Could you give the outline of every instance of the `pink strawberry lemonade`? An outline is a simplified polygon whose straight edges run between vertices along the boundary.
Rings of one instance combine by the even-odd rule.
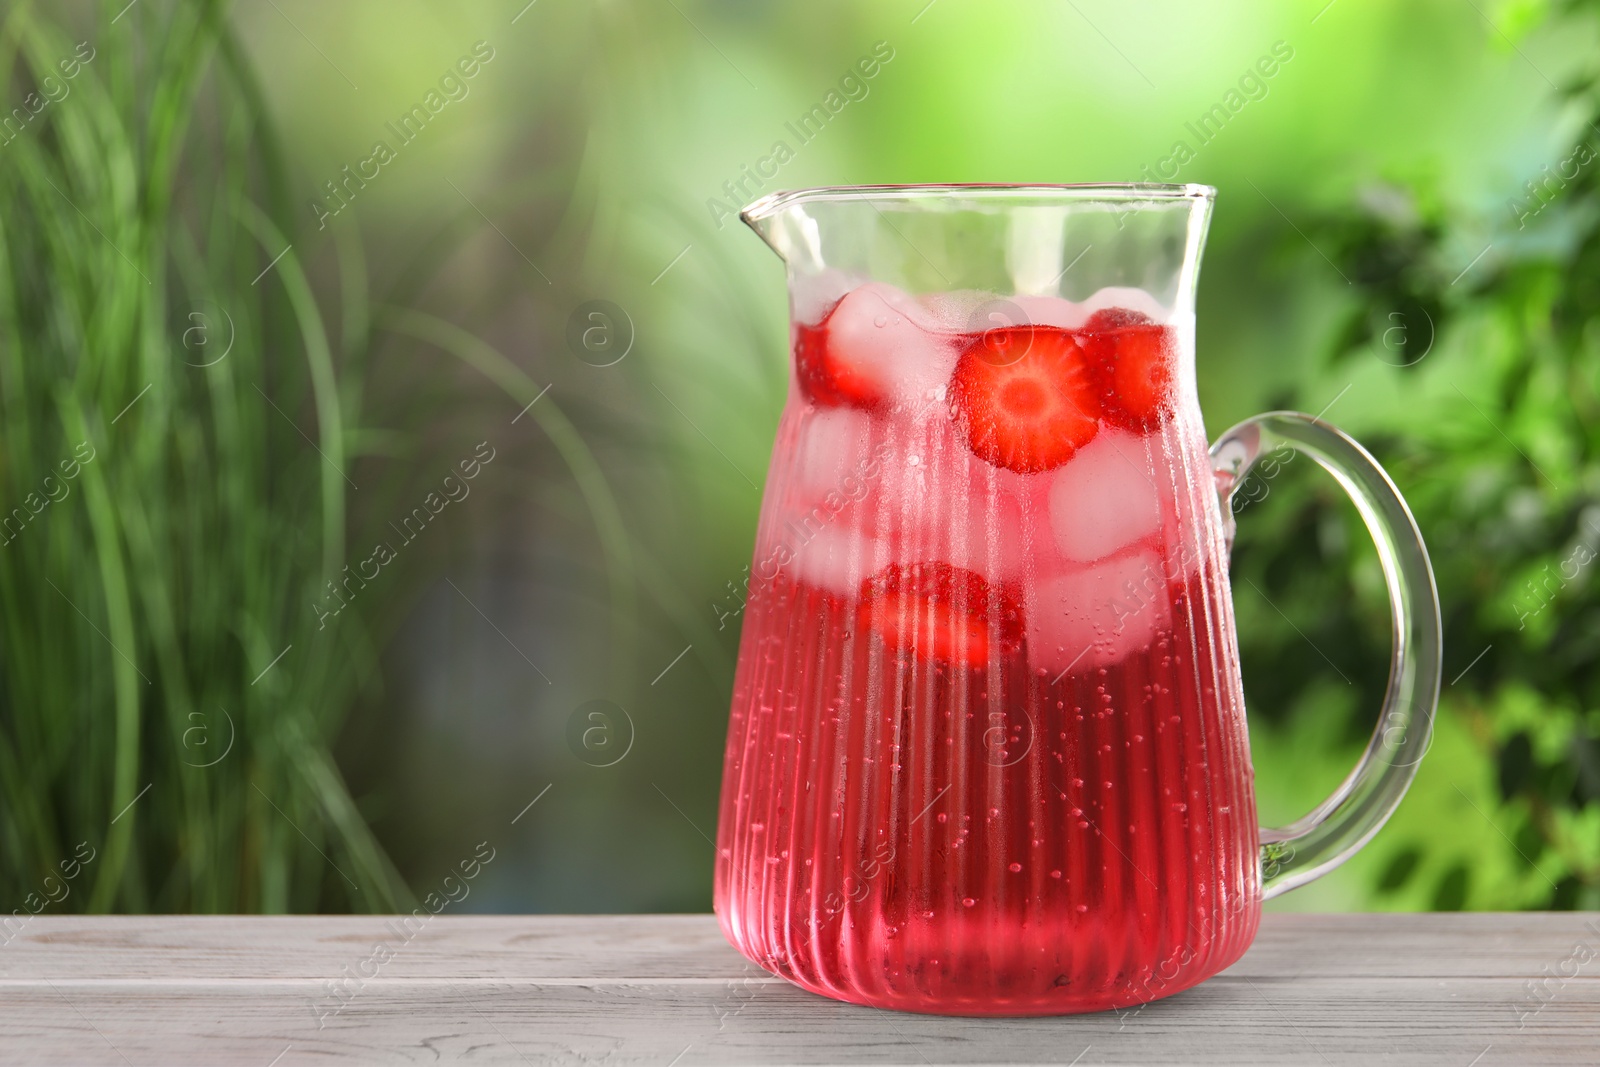
[[[920,300],[875,282],[852,290],[794,332],[794,376],[763,506],[733,699],[718,832],[715,907],[726,936],[752,961],[819,994],[878,1007],[972,1015],[1062,1014],[1139,1003],[1184,990],[1238,959],[1253,937],[1259,910],[1258,836],[1226,576],[1222,523],[1192,384],[1192,330],[1139,290],[1103,290],[1080,305],[1054,297],[1015,297],[1033,324],[967,332],[969,307],[953,296]]]

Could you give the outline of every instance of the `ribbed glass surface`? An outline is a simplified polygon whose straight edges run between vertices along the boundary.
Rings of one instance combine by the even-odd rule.
[[[1259,913],[1258,835],[1219,510],[1192,383],[1192,327],[1166,327],[1175,371],[1160,424],[1133,430],[1106,423],[1066,461],[1036,472],[986,460],[939,376],[879,407],[829,398],[797,381],[780,427],[758,534],[730,720],[717,846],[715,906],[728,939],[753,961],[816,992],[858,1003],[916,1011],[982,1015],[1051,1014],[1134,1004],[1181,991],[1235,961],[1252,940]],[[971,337],[949,336],[949,350],[940,377]],[[796,330],[798,368],[815,339]]]

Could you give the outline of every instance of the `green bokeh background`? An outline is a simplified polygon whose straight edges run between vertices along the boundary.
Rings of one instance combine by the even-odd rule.
[[[1585,571],[1523,630],[1515,607],[1525,582],[1580,542],[1600,493],[1594,465],[1592,334],[1541,327],[1595,215],[1588,177],[1521,231],[1507,202],[1592,131],[1586,84],[1597,38],[1588,16],[1532,3],[1231,2],[1185,5],[935,0],[869,4],[706,0],[427,4],[278,0],[228,11],[281,139],[297,255],[331,321],[340,321],[340,246],[364,248],[373,302],[421,308],[496,347],[546,395],[530,411],[471,366],[395,330],[376,348],[364,382],[369,433],[348,443],[354,484],[399,484],[388,503],[351,491],[349,507],[380,525],[403,513],[482,439],[500,451],[465,502],[400,559],[390,600],[362,605],[383,637],[376,671],[329,742],[357,807],[413,893],[425,894],[483,839],[499,849],[464,910],[561,912],[709,910],[714,824],[738,627],[719,628],[717,609],[749,561],[764,472],[785,390],[786,302],[780,263],[752,234],[708,205],[783,138],[796,156],[757,191],[841,183],[1137,181],[1276,44],[1290,58],[1176,176],[1220,190],[1198,298],[1199,389],[1210,434],[1274,406],[1319,411],[1371,446],[1416,506],[1445,600],[1446,683],[1436,742],[1400,812],[1373,844],[1340,870],[1271,907],[1322,910],[1600,906],[1600,767],[1593,672],[1595,592]],[[1291,821],[1332,790],[1355,762],[1374,719],[1390,652],[1382,582],[1357,517],[1308,464],[1292,464],[1242,516],[1236,562],[1272,600],[1236,590],[1260,809],[1268,823]],[[481,40],[495,53],[454,100],[322,229],[311,201]],[[632,722],[632,749],[613,767],[586,766],[567,744],[574,709],[596,698],[615,702]],[[588,366],[567,345],[568,317],[597,298],[626,311],[635,341],[615,367]],[[894,56],[812,141],[799,146],[788,129],[881,41]],[[43,13],[83,36],[156,32],[169,5],[146,2],[112,25],[107,10]],[[331,876],[290,908],[354,907]],[[594,459],[576,468],[560,443],[559,411]],[[34,853],[12,841],[1,855],[20,887]],[[9,626],[63,608],[25,601]],[[316,868],[322,853],[293,843],[293,863]],[[1594,289],[1562,321],[1600,312]],[[596,477],[617,506],[596,512]],[[8,705],[0,722],[47,714]]]

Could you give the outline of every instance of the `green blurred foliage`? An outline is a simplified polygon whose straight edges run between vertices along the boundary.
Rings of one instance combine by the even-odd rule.
[[[340,578],[346,540],[361,529],[348,513],[346,456],[361,449],[366,332],[349,284],[362,270],[356,253],[329,309],[343,317],[343,341],[331,339],[299,256],[293,255],[277,147],[221,5],[202,1],[173,9],[149,58],[23,5],[9,11],[0,40],[0,83],[20,100],[0,151],[0,388],[4,527],[0,554],[0,892],[31,914],[47,901],[83,910],[281,911],[329,905],[390,910],[408,891],[354,804],[330,752],[351,702],[376,671],[375,631],[353,622],[314,637],[305,608]],[[311,451],[285,408],[314,414],[323,447]],[[337,852],[339,865],[307,863],[306,848]],[[274,285],[258,289],[263,254],[276,261]],[[189,156],[193,123],[210,151]]]
[[[359,810],[413,891],[423,892],[485,836],[501,849],[467,908],[552,911],[703,910],[710,905],[711,845],[738,627],[717,620],[750,557],[760,488],[785,388],[785,302],[780,264],[714,202],[804,185],[884,182],[1136,180],[1186,140],[1195,152],[1176,178],[1219,187],[1199,304],[1200,394],[1211,432],[1272,406],[1323,412],[1374,451],[1413,505],[1437,571],[1448,647],[1435,745],[1394,821],[1350,864],[1273,906],[1318,909],[1600,907],[1600,701],[1593,668],[1600,626],[1592,569],[1570,564],[1578,545],[1600,550],[1596,444],[1597,186],[1588,164],[1521,225],[1509,203],[1596,133],[1596,19],[1589,5],[1240,1],[1166,9],[1093,3],[606,1],[584,6],[488,0],[449,6],[279,2],[229,12],[282,145],[283,224],[328,322],[362,340],[344,401],[364,417],[341,435],[358,485],[339,563],[364,557],[373,538],[484,438],[504,453],[399,569],[392,597],[362,605],[386,651],[369,684],[343,686],[327,737]],[[1290,822],[1340,783],[1370,733],[1390,655],[1383,580],[1359,518],[1310,464],[1291,463],[1239,520],[1235,592],[1262,818]],[[480,40],[495,59],[324,228],[311,202]],[[634,747],[615,767],[585,766],[564,740],[574,709],[602,697],[627,710]],[[573,357],[568,316],[592,298],[622,306],[637,336],[626,360],[602,369]],[[175,4],[144,1],[113,26],[116,4],[51,13],[109,54],[158,35]],[[894,51],[866,90],[803,145],[787,130],[881,41]],[[1201,145],[1188,128],[1280,42],[1292,53],[1224,129]],[[305,888],[284,907],[351,907],[318,851],[286,841]],[[91,799],[63,815],[62,839],[116,814],[105,790],[58,766],[48,789]],[[12,589],[1,674],[39,617],[66,628],[56,609]],[[75,671],[99,690],[112,667],[93,634],[76,631]],[[341,248],[364,250],[363,312],[350,313]],[[41,860],[0,840],[0,863],[22,888]],[[783,138],[795,152],[774,180],[742,179]],[[192,137],[184,172],[221,142],[207,125]],[[158,882],[175,852],[151,847],[139,877]],[[328,814],[308,798],[298,821],[322,842]],[[320,465],[291,439],[265,463]],[[61,711],[0,705],[8,728]],[[30,481],[13,451],[3,487],[7,502]],[[247,690],[243,666],[216,673],[220,689]],[[154,893],[116,898],[125,906],[177,906]],[[327,446],[308,405],[299,424]],[[83,722],[111,712],[86,699]],[[66,507],[55,524],[88,521]]]
[[[1600,248],[1594,167],[1600,155],[1600,70],[1591,53],[1582,62],[1549,67],[1562,77],[1555,154],[1494,210],[1460,202],[1432,174],[1384,183],[1350,207],[1323,211],[1306,231],[1350,282],[1353,298],[1324,346],[1324,374],[1351,380],[1340,418],[1379,454],[1405,491],[1432,551],[1450,653],[1436,743],[1407,801],[1384,835],[1337,875],[1285,904],[1315,908],[1338,893],[1359,903],[1416,908],[1594,908],[1600,901],[1600,703],[1593,666],[1600,654],[1600,608],[1590,567],[1600,552],[1600,409],[1600,311],[1595,300]],[[1329,537],[1328,516],[1348,527],[1322,488],[1293,485],[1267,524],[1242,524],[1234,574],[1252,577],[1302,609],[1305,632],[1333,660],[1376,662],[1382,658],[1382,590],[1373,559],[1342,530]],[[1286,762],[1318,749],[1351,752],[1373,693],[1344,701],[1292,668],[1293,644],[1273,637],[1273,620],[1241,612],[1241,642],[1272,708],[1288,708]],[[1536,23],[1513,11],[1503,44],[1545,78],[1514,38]],[[1562,27],[1592,41],[1592,4],[1563,15]],[[1344,723],[1343,738],[1330,734],[1323,715]],[[1463,258],[1461,250],[1481,241],[1481,255]],[[1257,733],[1257,760],[1272,745]],[[1287,247],[1304,258],[1304,241]]]

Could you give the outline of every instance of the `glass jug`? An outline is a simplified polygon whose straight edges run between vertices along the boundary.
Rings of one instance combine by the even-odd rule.
[[[1253,940],[1262,901],[1324,874],[1366,843],[1397,806],[1428,743],[1440,676],[1440,618],[1428,555],[1406,505],[1371,455],[1336,429],[1307,415],[1276,412],[1240,423],[1207,451],[1194,380],[1194,286],[1215,190],[1197,185],[1006,186],[839,187],[773,194],[741,216],[786,262],[791,295],[793,371],[762,506],[733,695],[717,839],[714,903],[724,934],[749,960],[818,994],[877,1007],[961,1015],[1043,1015],[1120,1007],[1178,993],[1236,961]],[[1314,812],[1284,829],[1258,829],[1228,579],[1233,495],[1259,458],[1287,445],[1311,456],[1346,488],[1376,541],[1392,604],[1393,652],[1387,695],[1371,743],[1351,776]]]

